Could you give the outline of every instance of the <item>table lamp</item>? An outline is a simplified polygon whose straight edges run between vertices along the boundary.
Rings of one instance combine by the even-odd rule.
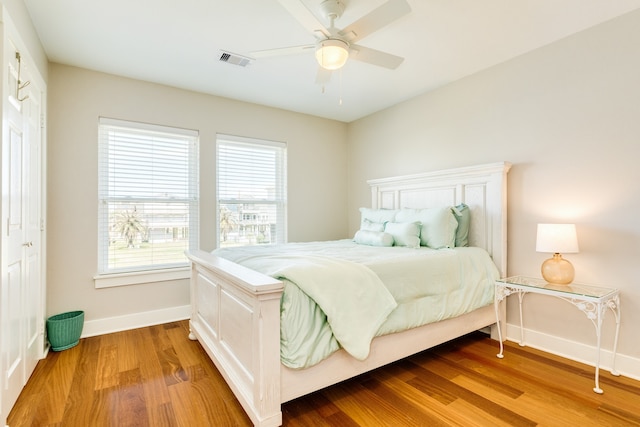
[[[538,224],[537,228],[536,251],[538,252],[553,253],[553,257],[544,261],[541,267],[542,276],[548,283],[565,285],[570,283],[574,280],[575,271],[573,265],[567,260],[562,257],[561,253],[579,253],[575,224]]]

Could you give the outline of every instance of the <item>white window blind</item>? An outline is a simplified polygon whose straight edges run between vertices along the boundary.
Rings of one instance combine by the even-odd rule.
[[[279,142],[265,141],[226,135],[217,135],[217,187],[218,215],[217,227],[219,247],[282,243],[286,242],[286,196],[287,192],[286,173],[286,144]]]
[[[155,270],[187,266],[188,261],[183,251],[198,248],[198,219],[199,205],[198,182],[198,135],[196,131],[100,118],[99,129],[99,274]]]

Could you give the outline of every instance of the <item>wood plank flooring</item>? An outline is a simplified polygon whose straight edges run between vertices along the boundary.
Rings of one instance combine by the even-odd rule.
[[[605,391],[602,396],[593,392],[593,367],[506,342],[505,359],[497,359],[498,344],[478,332],[340,384],[283,404],[283,422],[285,426],[552,426],[640,426],[640,382],[602,372],[600,384]],[[83,339],[77,347],[57,353],[52,351],[39,364],[8,418],[9,427],[38,426],[74,427],[101,426],[251,426],[250,421],[199,343],[188,340],[188,321],[183,321]]]

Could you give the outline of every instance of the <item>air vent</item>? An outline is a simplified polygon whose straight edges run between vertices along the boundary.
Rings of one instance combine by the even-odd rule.
[[[219,58],[220,61],[223,62],[244,67],[248,66],[254,59],[247,57],[229,52],[225,51],[221,51]]]

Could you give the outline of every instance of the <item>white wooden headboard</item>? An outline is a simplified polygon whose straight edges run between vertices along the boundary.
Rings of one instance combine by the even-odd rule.
[[[393,209],[406,208],[425,208],[443,206],[454,206],[464,202],[469,206],[471,213],[469,240],[470,245],[485,248],[491,255],[502,277],[506,277],[507,271],[507,174],[512,165],[507,162],[493,163],[396,177],[368,180],[372,194],[372,207]]]

